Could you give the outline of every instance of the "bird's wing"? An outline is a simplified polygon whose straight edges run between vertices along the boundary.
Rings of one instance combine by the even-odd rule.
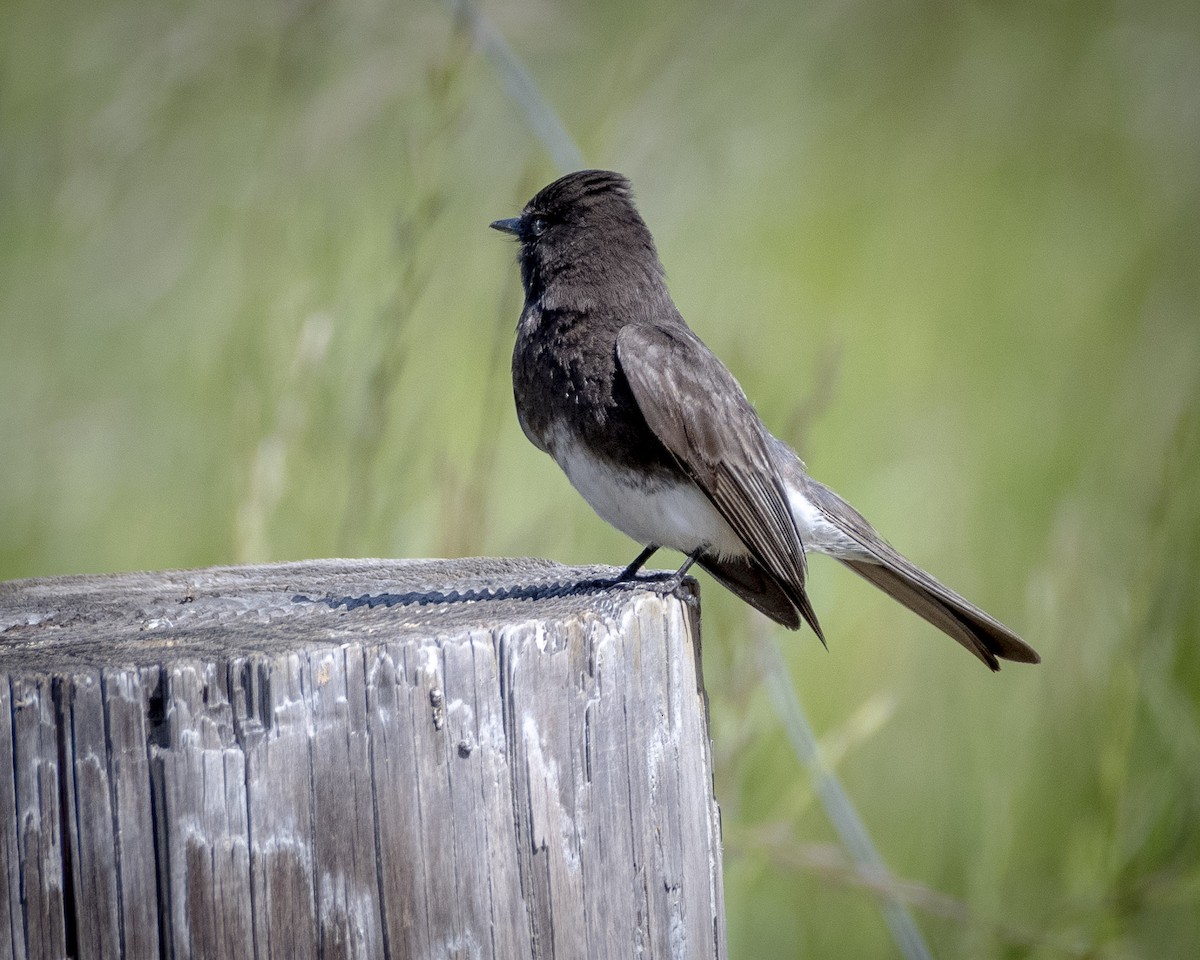
[[[766,572],[774,578],[824,643],[823,634],[805,591],[806,567],[803,547],[791,513],[785,489],[771,458],[766,431],[734,377],[688,328],[630,324],[619,332],[616,349],[618,364],[649,427],[692,480],[704,492]]]
[[[799,629],[802,623],[801,616],[789,593],[782,588],[776,578],[765,571],[760,564],[749,555],[723,558],[715,555],[704,555],[697,562],[727,589],[771,619],[790,629]]]

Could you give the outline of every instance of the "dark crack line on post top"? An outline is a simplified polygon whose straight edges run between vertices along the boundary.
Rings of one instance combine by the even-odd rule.
[[[463,590],[436,590],[339,596],[312,597],[304,594],[297,594],[292,597],[292,603],[322,604],[334,609],[344,606],[348,611],[363,607],[368,608],[419,605],[417,606],[473,602],[516,600],[537,601],[583,595],[604,593],[613,590],[646,587],[653,589],[661,584],[673,581],[673,574],[664,572],[627,581],[599,578],[567,582],[563,581],[495,588],[471,588]]]

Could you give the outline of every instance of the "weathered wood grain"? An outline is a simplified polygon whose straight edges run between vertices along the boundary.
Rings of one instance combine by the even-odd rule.
[[[0,958],[82,957],[113,958],[705,958],[725,956],[720,841],[699,657],[695,594],[671,595],[659,580],[610,589],[608,568],[571,569],[529,560],[337,561],[0,583]]]
[[[69,835],[92,837],[92,843],[71,845],[71,890],[88,892],[88,904],[74,904],[74,939],[78,954],[105,959],[118,957],[120,953],[119,869],[108,767],[108,751],[100,674],[96,669],[75,674],[71,682],[59,682],[62,697],[60,717],[66,821]]]
[[[55,681],[48,677],[13,677],[10,682],[14,781],[16,801],[15,815],[26,953],[31,960],[66,956],[67,946],[66,909],[64,902],[65,880],[70,873],[69,848],[64,848],[61,827],[62,768],[52,689]]]
[[[0,851],[3,867],[0,873],[0,914],[3,924],[0,928],[0,960],[23,960],[27,957],[21,887],[22,877],[21,851],[17,840],[18,824],[15,777],[0,775]],[[14,770],[14,730],[11,692],[9,683],[0,683],[0,771]]]
[[[151,958],[160,956],[158,905],[159,877],[155,843],[156,829],[153,811],[150,769],[146,690],[155,688],[143,678],[147,672],[157,681],[158,671],[140,671],[136,668],[115,667],[104,669],[101,673],[107,743],[107,772],[112,798],[119,905],[117,916],[122,957]],[[80,833],[77,838],[81,844],[98,842]]]

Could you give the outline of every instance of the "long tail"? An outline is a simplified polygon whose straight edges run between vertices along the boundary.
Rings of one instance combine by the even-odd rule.
[[[787,485],[815,509],[828,526],[824,542],[806,542],[806,547],[828,553],[955,640],[993,670],[999,670],[999,659],[1025,663],[1040,663],[1039,654],[1005,625],[914,564],[883,540],[863,516],[833,491],[808,476],[803,464],[791,449],[776,439],[778,462]]]
[[[884,541],[858,512],[827,487],[806,476],[808,498],[830,522],[862,549],[857,556],[835,556],[847,566],[958,642],[993,670],[999,670],[998,658],[1027,664],[1041,662],[1038,653],[1005,625],[914,564]]]
[[[1039,663],[1040,656],[1014,633],[985,612],[906,561],[907,568],[892,564],[838,558],[854,571],[957,641],[993,670],[999,670],[998,658],[1025,663]]]

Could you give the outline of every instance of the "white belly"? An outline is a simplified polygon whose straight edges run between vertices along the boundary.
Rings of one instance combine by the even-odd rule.
[[[602,519],[643,545],[655,544],[688,554],[701,547],[722,557],[741,556],[748,552],[740,539],[701,490],[690,482],[656,485],[647,482],[640,476],[615,469],[608,463],[591,457],[577,444],[567,441],[553,444],[554,456],[572,484]]]

